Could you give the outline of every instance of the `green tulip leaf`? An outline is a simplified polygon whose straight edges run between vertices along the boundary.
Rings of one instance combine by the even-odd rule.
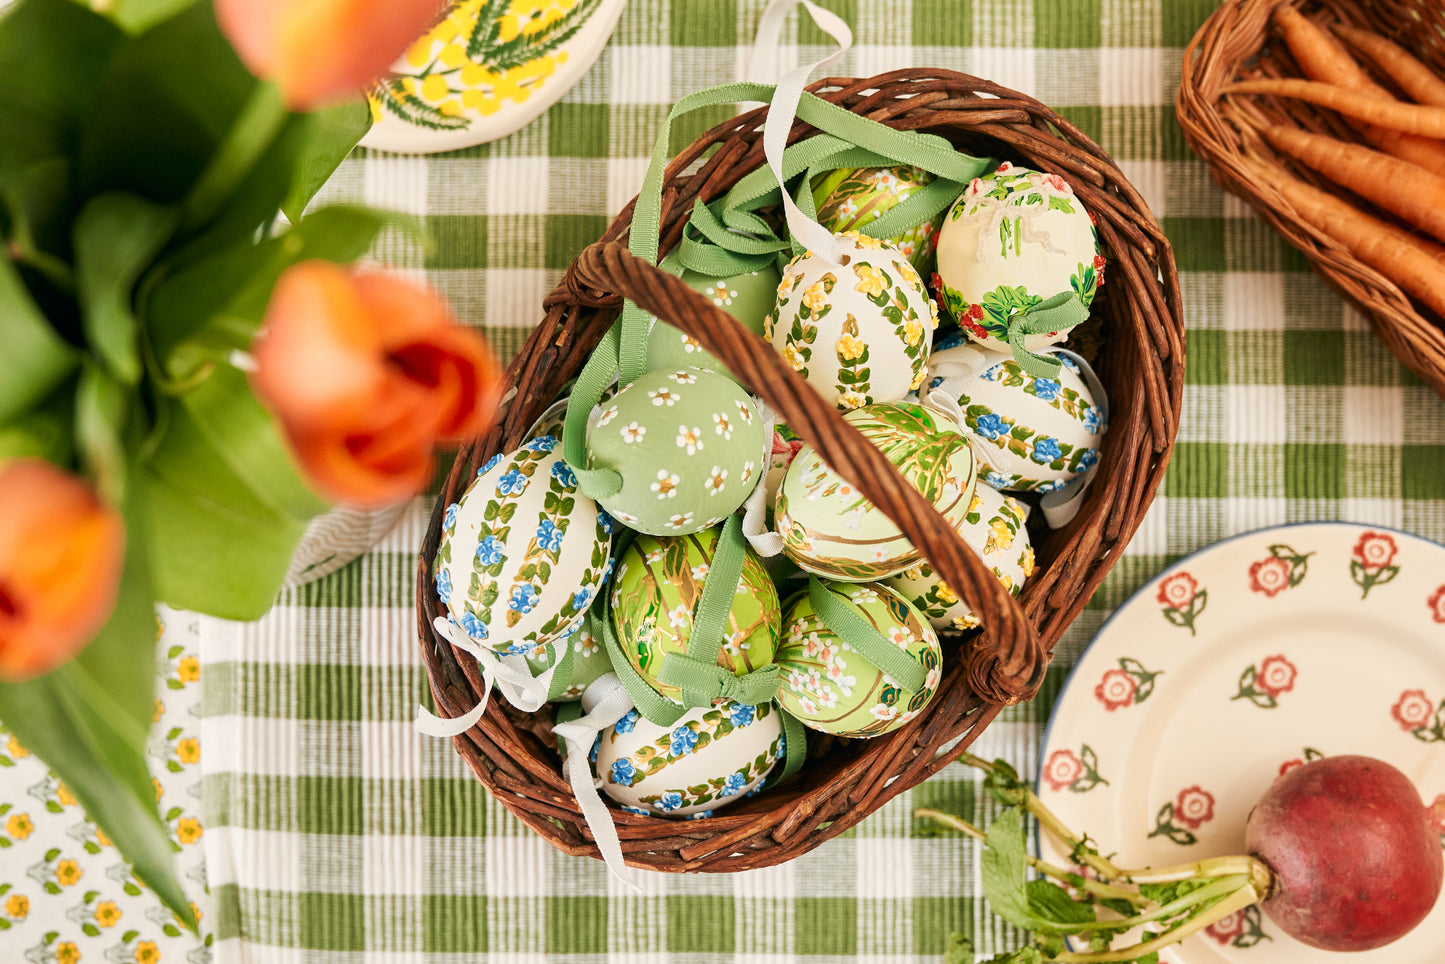
[[[74,227],[74,247],[78,293],[82,309],[83,325],[88,345],[113,376],[129,386],[138,383],[142,370],[137,341],[137,321],[132,308],[134,288],[142,273],[170,237],[176,225],[175,211],[130,194],[108,193],[91,199],[80,212]]]
[[[109,12],[111,17],[130,33],[141,33],[153,26],[174,16],[184,9],[193,5],[196,0],[116,0]]]
[[[248,347],[251,334],[260,326],[273,288],[282,271],[301,260],[320,259],[347,264],[365,253],[383,227],[394,226],[406,229],[415,225],[414,219],[357,206],[335,205],[312,212],[281,234],[257,244],[246,238],[172,274],[155,287],[146,307],[146,322],[155,354],[172,377],[182,377],[204,358],[177,358],[175,354],[204,329],[221,326],[231,334],[235,347]]]
[[[69,465],[74,455],[73,429],[75,392],[71,386],[64,385],[48,399],[25,412],[0,425],[0,462],[10,458],[31,457],[43,459],[57,465]]]
[[[98,490],[107,502],[118,505],[123,502],[126,473],[125,428],[130,413],[132,397],[128,389],[100,367],[87,359],[82,369],[76,396],[75,439],[88,475],[96,480]]]
[[[80,130],[78,178],[82,192],[88,195],[114,190],[133,193],[161,204],[177,203],[186,197],[248,102],[258,82],[241,63],[215,23],[211,3],[197,3],[139,35],[125,37],[105,66],[96,69],[100,85]]]
[[[236,474],[266,503],[292,520],[304,522],[329,508],[329,504],[312,491],[299,471],[275,420],[250,391],[245,374],[229,364],[218,363],[211,374],[198,387],[182,396],[181,400],[197,427]]]
[[[135,489],[153,550],[151,560],[158,598],[176,608],[191,609],[228,619],[251,620],[263,615],[274,600],[305,527],[262,500],[234,470],[197,425],[185,406],[172,403],[164,408],[165,433],[152,456],[134,472],[128,484]]]
[[[368,102],[363,101],[341,105],[307,115],[305,120],[308,137],[296,167],[290,191],[281,205],[282,212],[292,224],[299,222],[307,205],[371,127],[372,115]]]
[[[71,165],[81,122],[89,117],[103,70],[124,36],[110,20],[71,0],[23,0],[4,12],[4,29],[0,31],[0,138],[0,185],[27,213],[30,235],[39,246],[62,258],[68,254],[69,220],[74,212]]]
[[[0,257],[0,361],[0,423],[6,422],[47,396],[76,366],[79,355],[56,332],[45,315],[35,303],[16,269],[7,259]]]

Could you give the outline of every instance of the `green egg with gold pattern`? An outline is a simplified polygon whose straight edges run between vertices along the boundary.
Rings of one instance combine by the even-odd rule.
[[[679,277],[692,288],[700,292],[715,306],[730,314],[752,333],[762,335],[765,318],[775,305],[781,273],[772,263],[758,270],[724,277],[715,277],[685,269],[671,256],[659,266]],[[648,336],[647,367],[651,370],[691,367],[705,368],[732,377],[718,359],[703,348],[698,341],[664,320],[658,320],[653,325]]]
[[[789,601],[783,619],[783,637],[776,656],[782,682],[778,700],[785,710],[812,729],[848,738],[873,737],[896,730],[917,716],[932,699],[941,679],[942,651],[935,631],[919,611],[899,594],[879,584],[846,584],[823,580],[823,587],[839,596],[878,631],[887,645],[896,646],[918,662],[926,674],[923,688],[915,692],[906,689],[843,640],[817,613],[808,592],[800,593]]]
[[[613,579],[611,616],[618,643],[634,668],[661,695],[680,703],[680,688],[660,682],[662,669],[669,655],[686,652],[691,636],[694,614],[711,569],[721,526],[684,536],[639,536],[620,556]],[[757,554],[747,546],[740,582],[734,593],[717,664],[737,676],[743,676],[773,661],[779,634],[781,611],[776,588]]]
[[[812,446],[803,446],[786,470],[775,501],[775,525],[783,541],[783,550],[800,568],[827,578],[864,583],[893,575],[918,563],[924,556],[885,514],[828,465]],[[946,415],[911,402],[892,402],[855,409],[842,416],[886,456],[905,478],[932,503],[951,525],[960,526],[969,507],[977,480],[975,460],[960,427]]]
[[[859,230],[881,217],[935,178],[918,167],[905,166],[839,169],[816,176],[811,185],[818,222],[835,233]],[[913,264],[921,274],[927,275],[931,269],[945,212],[941,211],[932,217],[884,240],[892,242]]]

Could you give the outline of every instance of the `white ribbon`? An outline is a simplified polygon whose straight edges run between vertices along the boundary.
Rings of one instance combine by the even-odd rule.
[[[839,49],[815,63],[800,65],[786,72],[778,83],[769,108],[764,134],[765,158],[782,190],[782,202],[789,230],[793,239],[830,264],[839,265],[842,255],[837,240],[831,232],[803,214],[788,192],[783,175],[782,158],[790,130],[809,75],[816,69],[827,67],[843,56],[852,45],[852,31],[841,17],[807,0],[773,0],[761,18],[749,72],[756,76],[761,75],[765,56],[775,67],[783,21],[795,6],[801,4],[819,27],[839,44]]]
[[[550,685],[560,659],[560,653],[551,666],[540,675],[533,677],[524,657],[520,655],[501,655],[475,641],[460,628],[444,617],[435,617],[433,625],[437,633],[455,646],[476,658],[483,678],[484,691],[478,704],[464,715],[452,718],[439,717],[419,705],[414,726],[425,735],[437,737],[452,737],[464,733],[478,722],[485,712],[494,685],[514,707],[525,712],[536,712],[547,702]],[[571,645],[570,635],[557,641],[555,645]]]
[[[1082,506],[1087,489],[1097,474],[1097,465],[1060,488],[1045,494],[1040,501],[1040,507],[1049,526],[1055,529],[1064,527],[1075,517]],[[1110,413],[1107,392],[1091,366],[1079,355],[1069,350],[1055,347],[1051,350],[1053,354],[1071,359],[1078,367],[1080,375],[1093,398],[1095,405],[1099,410],[1101,419],[1101,433],[1107,431]]]
[[[777,416],[761,399],[754,399],[764,424],[764,450],[759,481],[744,503],[744,514],[741,526],[742,533],[756,552],[763,558],[770,558],[782,553],[783,541],[781,536],[766,526],[767,498],[766,481],[771,465],[773,441]]]
[[[609,672],[590,684],[583,693],[581,700],[585,715],[575,720],[555,725],[553,734],[567,746],[564,769],[586,823],[610,872],[634,891],[642,892],[632,870],[626,866],[611,812],[601,798],[598,788],[601,781],[593,775],[588,756],[598,734],[615,724],[633,707],[632,701],[616,674]]]
[[[1005,449],[991,445],[968,428],[965,415],[958,401],[958,396],[964,388],[963,378],[945,378],[941,384],[931,390],[923,400],[924,407],[940,412],[955,421],[969,445],[977,465],[986,465],[1002,473],[1012,472],[1014,464],[1013,458]]]

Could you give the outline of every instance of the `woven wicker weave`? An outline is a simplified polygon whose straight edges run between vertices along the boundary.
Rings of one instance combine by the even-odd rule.
[[[1184,341],[1178,281],[1170,245],[1139,195],[1100,147],[1044,105],[986,81],[953,72],[906,70],[862,80],[832,79],[813,85],[813,93],[891,126],[940,134],[970,153],[999,157],[1064,174],[1095,217],[1108,261],[1108,280],[1094,303],[1105,335],[1096,363],[1114,408],[1097,480],[1073,523],[1036,541],[1039,568],[1016,601],[891,466],[785,365],[773,349],[677,280],[633,258],[617,240],[627,237],[631,207],[618,216],[601,242],[587,249],[544,303],[544,318],[507,372],[518,393],[497,428],[459,453],[422,546],[417,582],[418,637],[440,713],[458,716],[476,704],[482,683],[475,660],[436,637],[430,624],[440,610],[432,586],[431,562],[438,545],[443,507],[457,499],[488,456],[517,446],[531,423],[577,371],[616,315],[622,293],[696,337],[876,503],[885,508],[982,618],[985,630],[945,645],[944,681],[930,706],[902,730],[871,740],[841,740],[810,733],[808,761],[796,780],[704,819],[675,823],[613,810],[628,862],[665,871],[734,871],[782,863],[845,831],[888,800],[953,761],[1005,705],[1034,695],[1055,641],[1089,599],[1137,527],[1162,478],[1175,437],[1183,385]],[[473,771],[502,803],[554,846],[570,854],[598,855],[560,766],[545,713],[529,717],[496,698],[478,725],[454,742]],[[693,144],[670,165],[664,193],[662,251],[675,243],[695,197],[711,200],[763,162],[760,109],[720,125]],[[799,121],[790,138],[806,137],[813,129]]]
[[[1204,23],[1186,50],[1177,102],[1179,123],[1192,150],[1209,164],[1219,185],[1244,199],[1289,243],[1306,255],[1320,275],[1336,290],[1368,316],[1375,334],[1392,353],[1445,398],[1445,320],[1409,297],[1381,273],[1357,260],[1346,248],[1300,220],[1289,203],[1247,170],[1248,157],[1269,164],[1342,198],[1377,217],[1409,229],[1397,219],[1297,163],[1245,140],[1239,128],[1281,124],[1363,144],[1357,131],[1328,110],[1297,101],[1271,97],[1220,98],[1219,89],[1232,81],[1259,77],[1304,76],[1272,28],[1270,17],[1279,0],[1229,0]],[[1337,21],[1375,31],[1410,51],[1445,77],[1445,5],[1438,0],[1307,0],[1286,0],[1322,25]]]

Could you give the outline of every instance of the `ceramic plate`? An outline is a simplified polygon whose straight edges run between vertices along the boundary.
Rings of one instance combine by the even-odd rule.
[[[1338,523],[1309,523],[1264,530],[1223,541],[1177,563],[1136,593],[1100,630],[1065,683],[1046,734],[1038,782],[1041,797],[1075,832],[1090,834],[1119,866],[1167,865],[1244,852],[1244,825],[1251,807],[1280,772],[1316,755],[1365,754],[1399,767],[1445,819],[1445,548],[1406,533]],[[1175,964],[1338,964],[1342,957],[1295,942],[1257,909],[1224,920],[1160,955]],[[1445,941],[1444,900],[1414,932],[1383,949],[1350,955],[1351,964],[1438,964]],[[1043,842],[1045,859],[1068,863],[1057,849]]]
[[[369,148],[406,153],[433,153],[473,146],[509,135],[537,117],[566,93],[598,58],[617,22],[626,0],[459,0],[393,67],[392,76],[369,94],[375,123],[361,143]]]

